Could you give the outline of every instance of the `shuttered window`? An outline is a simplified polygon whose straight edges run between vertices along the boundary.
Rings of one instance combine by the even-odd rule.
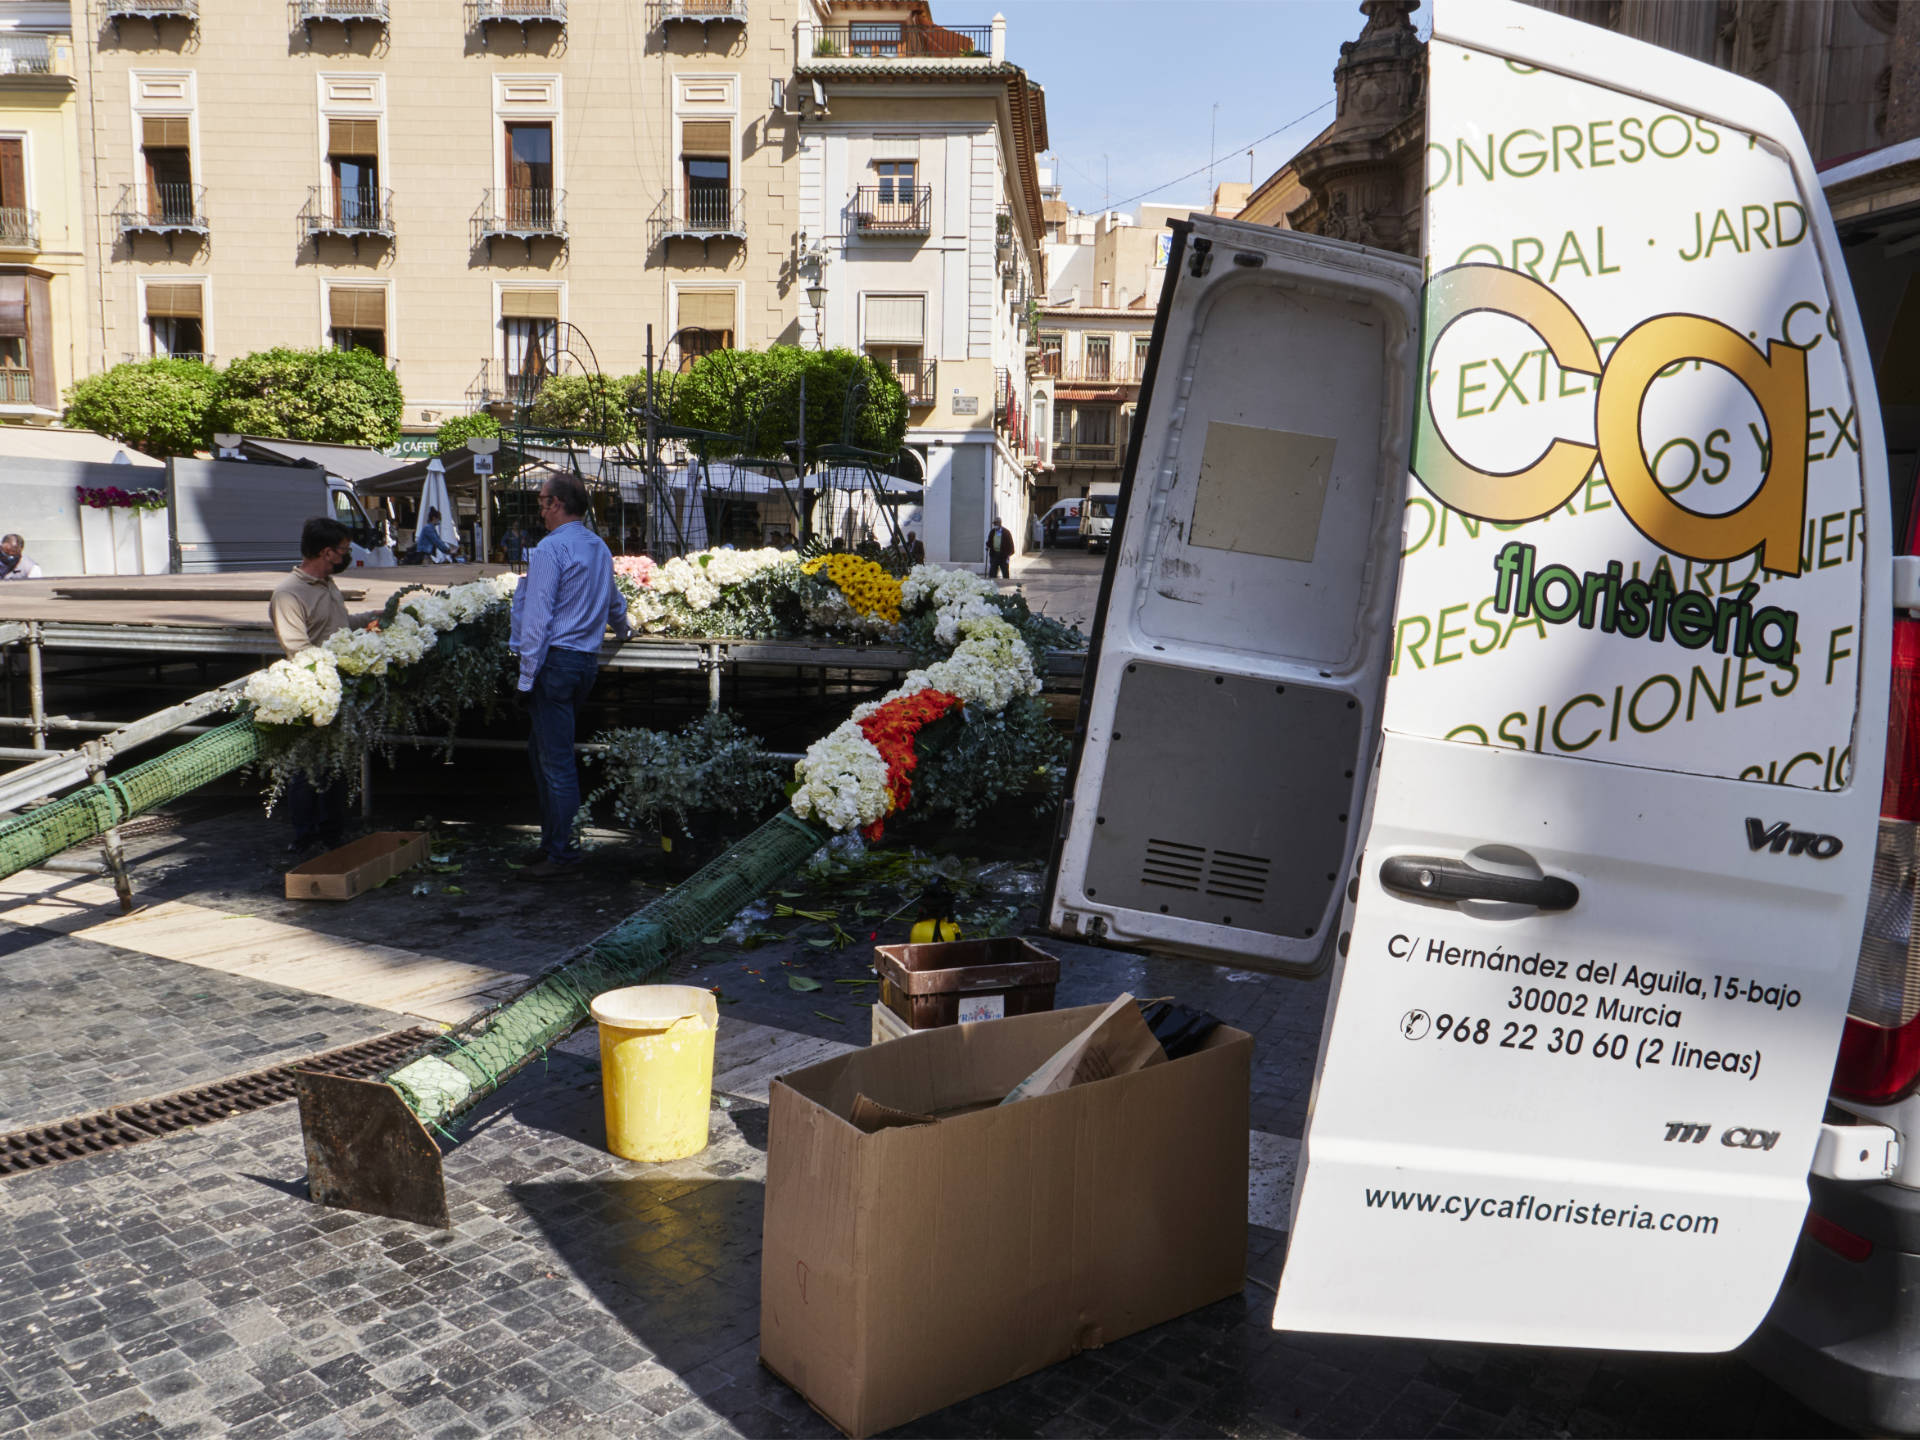
[[[680,291],[678,298],[678,328],[732,332],[735,327],[735,297],[732,291]]]
[[[682,155],[687,156],[706,156],[731,157],[731,123],[724,121],[684,121],[682,128]]]
[[[560,318],[560,293],[556,290],[509,290],[501,292],[501,315],[503,319],[549,319],[556,320]]]
[[[332,329],[385,330],[386,296],[383,288],[334,286],[329,290],[329,318]]]
[[[874,140],[874,159],[878,161],[897,160],[914,161],[919,158],[919,139],[914,136],[876,136]]]
[[[147,318],[152,319],[203,318],[203,294],[200,285],[170,284],[153,284],[146,287]]]
[[[869,344],[923,344],[925,299],[921,295],[908,296],[869,296],[866,300],[865,342]]]
[[[374,119],[336,119],[329,120],[328,153],[334,156],[376,156],[378,149],[378,121]]]
[[[0,208],[29,209],[25,183],[24,141],[17,137],[0,138]]]
[[[189,149],[189,118],[184,116],[174,117],[148,117],[143,120],[143,147],[150,149]]]
[[[0,338],[25,338],[28,334],[28,315],[27,276],[0,275]]]

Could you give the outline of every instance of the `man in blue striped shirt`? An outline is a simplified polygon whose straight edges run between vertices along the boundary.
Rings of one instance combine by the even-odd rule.
[[[528,572],[516,595],[512,616],[512,647],[519,657],[518,688],[532,719],[529,747],[541,812],[542,839],[539,858],[523,873],[542,880],[570,871],[581,860],[572,825],[581,801],[574,749],[577,711],[593,689],[604,632],[611,626],[623,641],[629,634],[625,603],[615,583],[609,547],[582,523],[590,504],[584,484],[570,476],[556,475],[543,482],[539,497],[540,514],[549,533],[531,554]]]

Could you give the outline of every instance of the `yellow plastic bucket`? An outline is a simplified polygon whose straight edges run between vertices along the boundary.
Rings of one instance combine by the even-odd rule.
[[[663,985],[630,987],[604,993],[593,1000],[589,1009],[599,1028],[608,1149],[622,1158],[653,1163],[692,1156],[707,1146],[718,1004],[711,992],[697,987]]]

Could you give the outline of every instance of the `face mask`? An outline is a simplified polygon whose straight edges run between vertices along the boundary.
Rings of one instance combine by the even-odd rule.
[[[336,574],[341,573],[351,565],[351,551],[333,563],[331,573]]]
[[[10,555],[0,552],[0,576],[9,573],[19,564],[20,555]]]

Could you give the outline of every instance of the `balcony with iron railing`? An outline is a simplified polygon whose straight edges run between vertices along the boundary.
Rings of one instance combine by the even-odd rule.
[[[661,199],[650,218],[650,245],[657,246],[667,239],[682,238],[706,241],[725,238],[745,240],[744,218],[745,192],[742,188],[676,186]]]
[[[567,21],[567,0],[474,0],[476,21],[482,27],[492,23],[518,23],[524,28],[530,24],[549,23],[564,26]]]
[[[895,357],[881,362],[899,383],[910,408],[931,407],[937,403],[937,360],[903,359]]]
[[[689,22],[703,25],[718,22],[746,23],[748,19],[748,0],[655,0],[652,6],[654,28],[676,22]]]
[[[21,251],[39,251],[39,216],[36,210],[11,207],[0,207],[0,250]]]
[[[1143,356],[1136,365],[1133,357],[1122,355],[1066,359],[1059,352],[1042,350],[1040,354],[1040,374],[1066,383],[1085,384],[1138,385],[1144,376],[1145,362]]]
[[[328,186],[310,188],[308,200],[300,215],[302,238],[315,241],[327,236],[346,238],[357,244],[364,238],[391,239],[395,233],[393,214],[393,192],[372,187],[339,189]]]
[[[12,406],[30,406],[34,403],[32,370],[10,366],[0,366],[0,404]]]
[[[900,22],[867,22],[840,26],[802,27],[812,35],[811,58],[815,60],[843,59],[912,60],[990,59],[993,26],[945,26],[912,24]]]
[[[355,23],[387,24],[390,19],[390,0],[294,0],[297,21],[310,32],[313,26],[325,22],[337,23],[350,28]]]
[[[0,31],[0,78],[19,76],[46,76],[54,73],[54,50],[47,36],[12,34]]]
[[[516,239],[528,244],[541,239],[565,240],[567,235],[566,192],[548,187],[508,187],[500,190],[488,190],[472,219],[473,238],[476,244],[484,242],[490,249],[495,239]]]
[[[544,383],[552,376],[552,369],[538,362],[531,368],[509,368],[503,359],[491,358],[484,361],[477,375],[466,391],[465,398],[470,410],[479,410],[498,405],[506,405],[520,410],[530,406]]]
[[[931,185],[875,185],[856,187],[852,215],[858,234],[869,237],[923,237],[931,233]]]
[[[1095,442],[1083,442],[1056,439],[1051,446],[1055,464],[1118,464],[1123,457],[1121,444],[1113,441]]]
[[[204,236],[210,232],[206,209],[206,186],[182,183],[130,184],[123,187],[113,215],[116,232],[125,240],[142,233],[167,237],[170,247],[175,236],[183,233]]]
[[[105,0],[104,16],[110,23],[125,19],[143,19],[157,22],[164,19],[182,19],[197,24],[199,13],[199,0]]]

